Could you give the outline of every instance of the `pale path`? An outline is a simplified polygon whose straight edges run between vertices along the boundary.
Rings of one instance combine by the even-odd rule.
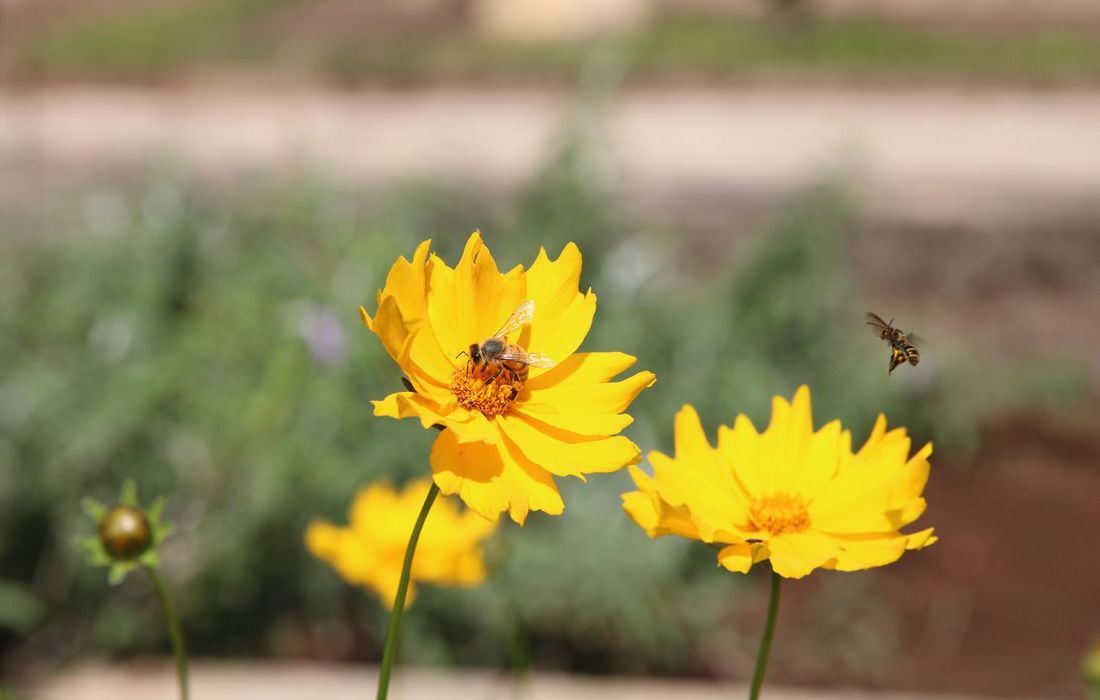
[[[1012,213],[1097,201],[1100,189],[1100,91],[1054,92],[944,89],[924,90],[643,89],[627,93],[606,116],[608,183],[629,192],[784,192],[827,170],[844,170],[874,207],[918,214],[934,210],[943,216],[989,209]],[[86,170],[146,164],[152,157],[169,157],[197,172],[220,175],[308,168],[367,185],[420,177],[450,177],[480,186],[507,188],[532,176],[544,161],[558,135],[570,99],[561,92],[447,88],[413,92],[232,91],[228,90],[165,91],[112,88],[75,88],[34,93],[0,93],[0,186],[16,183],[25,166]]]
[[[679,682],[640,678],[596,678],[537,673],[519,688],[504,674],[481,671],[418,670],[405,668],[397,671],[390,695],[393,700],[706,700],[725,700],[747,696],[747,688],[741,684],[689,681]],[[359,667],[299,663],[199,664],[194,665],[192,696],[202,700],[298,700],[304,698],[324,698],[328,700],[358,700],[375,695],[376,671]],[[166,664],[121,666],[85,665],[54,676],[30,690],[29,700],[176,700],[173,669]],[[845,690],[798,690],[768,687],[763,695],[772,700],[964,700],[963,696],[933,695]]]

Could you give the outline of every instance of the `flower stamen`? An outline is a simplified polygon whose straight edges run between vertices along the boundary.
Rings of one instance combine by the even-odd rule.
[[[782,493],[777,493],[754,501],[750,506],[749,510],[750,518],[758,529],[771,535],[776,535],[803,531],[809,527],[809,514],[805,503],[799,496]]]
[[[451,382],[451,389],[460,405],[468,410],[480,412],[488,418],[503,414],[510,406],[521,388],[521,383],[514,380],[512,373],[505,371],[491,377],[487,377],[477,372],[468,372],[466,368],[459,368],[454,371]]]

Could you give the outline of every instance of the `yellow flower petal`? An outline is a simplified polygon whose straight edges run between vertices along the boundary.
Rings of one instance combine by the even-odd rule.
[[[776,573],[787,578],[801,578],[808,574],[815,568],[828,565],[836,559],[838,551],[833,541],[825,535],[812,531],[770,536],[766,542],[769,552],[769,560]]]
[[[693,520],[704,541],[713,541],[724,533],[732,532],[743,526],[747,518],[746,502],[730,470],[707,440],[694,407],[686,404],[675,416],[675,437],[676,457],[671,458],[658,452],[650,453],[649,460],[653,465],[658,492],[661,498],[672,506],[689,505]],[[691,469],[678,468],[681,463],[691,464]]]
[[[584,384],[577,382],[566,382],[542,389],[531,389],[522,393],[517,401],[522,403],[523,411],[534,414],[570,412],[574,411],[584,414],[609,414],[620,413],[628,407],[641,391],[650,386],[656,381],[655,374],[643,370],[619,382],[592,384]]]
[[[629,473],[640,490],[622,495],[624,509],[651,538],[667,534],[674,534],[699,540],[699,534],[687,508],[671,506],[662,500],[657,493],[655,481],[639,468],[630,465]]]
[[[720,427],[717,449],[710,446],[693,409],[686,407],[675,416],[676,456],[650,453],[654,477],[633,469],[638,490],[624,495],[624,509],[651,537],[672,532],[677,523],[688,519],[696,529],[680,528],[678,534],[694,539],[728,544],[718,553],[719,564],[731,571],[744,572],[766,557],[776,572],[787,578],[799,578],[820,567],[848,571],[890,564],[908,550],[927,546],[937,541],[931,529],[909,534],[899,531],[922,514],[926,505],[921,494],[928,479],[930,444],[909,458],[910,441],[904,429],[888,430],[881,416],[861,450],[853,454],[850,435],[836,420],[814,431],[808,388],[801,387],[790,402],[776,396],[768,429],[760,434],[745,416],[736,417],[733,427]]]
[[[431,325],[444,355],[453,355],[468,349],[470,344],[483,342],[497,332],[515,309],[526,300],[524,275],[521,267],[517,267],[502,276],[488,248],[484,246],[479,232],[475,231],[468,240],[461,259],[453,270],[434,254],[428,262],[429,278],[428,312]]]
[[[636,361],[636,357],[620,352],[585,352],[571,355],[560,361],[552,368],[537,376],[532,376],[525,385],[525,390],[532,391],[568,384],[575,386],[599,384],[609,381],[634,365]]]
[[[482,442],[460,443],[449,428],[440,434],[433,445],[430,459],[436,483],[444,494],[458,494],[469,507],[487,518],[496,520],[500,512],[507,510],[517,523],[523,524],[529,511],[536,510],[555,515],[562,513],[564,504],[550,474],[532,464],[507,442],[503,449]]]
[[[752,565],[768,559],[770,555],[770,551],[767,546],[761,543],[738,542],[722,548],[718,554],[718,561],[721,566],[733,572],[742,573],[748,573]]]
[[[835,568],[841,571],[853,571],[887,565],[899,559],[906,549],[907,537],[903,536],[860,536],[855,537],[835,537],[834,541],[838,547]]]
[[[527,297],[535,301],[536,315],[527,339],[529,351],[543,353],[559,362],[574,353],[589,332],[596,307],[596,297],[590,290],[582,295],[578,289],[582,265],[581,254],[574,243],[568,243],[556,260],[550,260],[544,249],[540,249],[539,254],[527,273]]]
[[[640,452],[634,443],[622,436],[600,437],[591,437],[569,432],[521,414],[513,415],[498,416],[496,424],[507,438],[532,462],[540,465],[555,476],[582,476],[587,473],[611,472],[638,461]]]
[[[400,494],[384,481],[359,490],[349,509],[349,528],[338,527],[316,520],[307,528],[305,539],[309,552],[331,564],[347,582],[373,590],[385,606],[392,606],[397,591],[407,543],[430,487],[430,480],[420,480],[410,483]],[[495,524],[470,511],[460,511],[452,500],[441,498],[436,501],[425,522],[413,560],[406,603],[410,604],[415,597],[415,581],[447,586],[470,586],[481,582],[487,574],[481,544],[494,530]]]

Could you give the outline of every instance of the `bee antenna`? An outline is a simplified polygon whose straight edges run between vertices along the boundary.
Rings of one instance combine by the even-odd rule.
[[[465,351],[460,351],[455,357],[456,359],[464,355],[469,356],[468,352],[464,350]]]

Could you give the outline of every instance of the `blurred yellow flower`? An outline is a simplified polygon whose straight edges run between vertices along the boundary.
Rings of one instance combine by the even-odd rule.
[[[910,440],[903,428],[887,431],[885,418],[880,415],[865,445],[853,454],[850,434],[835,420],[814,432],[809,388],[802,386],[789,404],[783,397],[774,397],[771,424],[760,434],[746,416],[738,415],[733,426],[719,427],[717,450],[709,444],[693,406],[684,406],[675,418],[675,458],[655,451],[649,455],[654,477],[633,466],[630,470],[638,490],[623,495],[624,510],[652,537],[670,534],[721,545],[717,561],[731,571],[746,573],[753,564],[767,559],[780,576],[799,579],[819,567],[849,572],[894,563],[907,549],[919,549],[937,541],[931,528],[907,535],[899,530],[920,517],[927,505],[921,495],[929,474],[930,443],[909,457]]]
[[[576,246],[570,242],[554,261],[542,249],[529,269],[518,266],[502,274],[477,231],[469,237],[460,261],[453,269],[429,251],[430,240],[419,244],[411,262],[400,257],[390,270],[374,316],[359,308],[364,321],[404,372],[412,388],[373,403],[375,415],[397,418],[418,417],[424,427],[443,427],[432,448],[430,460],[436,483],[444,494],[458,494],[470,508],[493,520],[505,509],[521,525],[531,509],[559,515],[565,507],[553,477],[614,471],[639,461],[640,449],[618,433],[633,420],[623,412],[638,394],[656,380],[651,372],[639,372],[618,382],[609,381],[635,363],[635,357],[616,352],[575,352],[590,329],[596,305],[595,294],[578,290],[582,258]],[[533,302],[533,315],[504,340],[545,359],[553,367],[530,366],[525,382],[507,371],[491,377],[480,372],[469,357],[471,346],[490,339],[525,302]]]
[[[387,607],[392,607],[398,587],[405,552],[413,526],[431,485],[428,479],[413,481],[399,494],[387,483],[377,483],[359,490],[349,510],[349,527],[338,527],[323,521],[314,521],[308,526],[305,537],[307,547],[312,554],[332,565],[344,580],[374,590]],[[411,603],[415,594],[415,582],[447,586],[474,586],[483,581],[487,574],[481,544],[496,529],[494,523],[470,511],[461,511],[452,500],[440,499],[428,514],[414,557],[407,600]]]
[[[1086,655],[1082,665],[1082,670],[1084,679],[1090,690],[1089,698],[1096,698],[1100,699],[1100,641],[1096,641]]]

